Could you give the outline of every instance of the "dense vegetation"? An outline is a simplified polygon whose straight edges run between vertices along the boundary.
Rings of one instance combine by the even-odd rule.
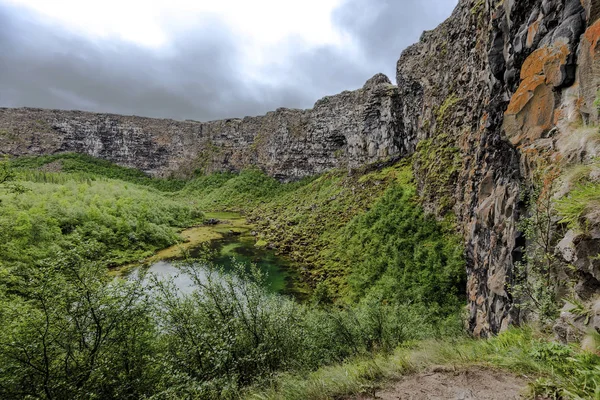
[[[183,295],[167,282],[157,280],[151,285],[137,281],[109,280],[101,263],[86,261],[99,255],[100,249],[86,242],[80,247],[37,267],[16,271],[1,278],[0,319],[3,335],[0,341],[0,397],[5,398],[35,397],[68,399],[109,398],[138,398],[151,395],[157,398],[209,398],[236,397],[246,385],[260,382],[279,371],[309,371],[321,365],[343,360],[350,355],[365,354],[375,349],[392,349],[404,340],[419,338],[431,328],[415,313],[405,307],[370,303],[351,309],[322,310],[299,304],[290,299],[269,294],[264,290],[258,274],[246,275],[242,266],[238,276],[216,274],[200,277],[190,265],[185,269],[195,280],[197,290],[189,295]]]
[[[462,338],[460,313],[464,299],[464,263],[460,241],[453,233],[452,218],[439,222],[420,209],[409,164],[384,165],[358,172],[353,177],[339,171],[284,185],[256,170],[200,176],[186,182],[154,180],[138,172],[82,156],[68,155],[25,159],[0,165],[0,398],[89,399],[132,398],[174,399],[183,398],[323,398],[369,391],[372,383],[420,368],[403,360],[407,352],[417,351],[414,340],[439,340],[425,343],[434,350],[427,362],[482,362],[515,369],[520,365],[542,379],[534,386],[539,393],[590,393],[600,385],[592,375],[598,370],[598,358],[567,347],[549,344],[528,330],[512,331],[491,342],[475,342]],[[203,221],[202,211],[233,210],[244,212],[258,225],[257,245],[270,245],[293,257],[313,291],[311,300],[303,303],[266,292],[262,272],[240,264],[228,275],[213,265],[208,275],[198,272],[192,259],[180,267],[194,281],[194,292],[181,294],[172,282],[150,277],[126,280],[109,278],[106,267],[138,259],[178,241],[177,229]],[[560,357],[570,357],[578,363],[566,365]],[[460,346],[460,352],[450,352],[447,347]],[[588,392],[575,391],[584,382]]]
[[[92,179],[96,177],[104,177],[156,188],[163,191],[176,191],[182,189],[185,185],[186,181],[175,179],[155,179],[136,169],[122,167],[114,164],[108,161],[81,154],[71,153],[31,157],[22,157],[12,161],[12,167],[22,170],[26,170],[30,174],[39,171],[43,173],[39,175],[44,176],[43,172],[61,172],[75,173]]]
[[[79,174],[22,172],[17,174],[21,194],[0,190],[1,213],[0,218],[0,249],[3,263],[10,264],[29,265],[53,256],[60,250],[66,250],[83,241],[99,242],[103,249],[103,258],[108,264],[117,265],[147,256],[156,250],[174,243],[179,239],[172,227],[186,227],[203,218],[196,208],[168,198],[158,191],[116,180],[94,179]]]

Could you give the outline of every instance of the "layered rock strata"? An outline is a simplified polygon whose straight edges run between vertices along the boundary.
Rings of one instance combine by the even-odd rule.
[[[34,109],[0,109],[0,136],[2,140],[1,153],[12,155],[32,155],[65,152],[78,152],[106,159],[121,165],[140,169],[155,176],[187,175],[195,170],[207,172],[242,169],[249,166],[258,166],[271,175],[283,181],[297,179],[341,166],[354,167],[386,158],[407,155],[411,150],[412,142],[402,139],[399,117],[401,106],[397,88],[383,75],[379,74],[370,79],[361,89],[323,98],[310,111],[280,108],[263,116],[205,122],[180,121],[84,112]]]

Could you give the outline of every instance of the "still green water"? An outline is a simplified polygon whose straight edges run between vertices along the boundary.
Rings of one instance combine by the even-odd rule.
[[[219,238],[198,243],[193,247],[187,247],[186,251],[189,257],[193,259],[205,260],[208,262],[198,261],[193,263],[200,273],[208,272],[209,264],[221,268],[226,272],[231,272],[235,264],[243,263],[248,266],[254,263],[266,276],[266,284],[269,291],[276,293],[299,296],[298,288],[296,284],[298,281],[294,266],[285,257],[277,255],[275,251],[256,246],[256,240],[251,234],[250,226],[241,226],[239,221],[244,218],[236,214],[213,214],[209,217],[219,217],[223,223],[210,227],[201,227],[218,233]],[[183,260],[183,256],[174,256],[152,261],[146,265],[134,269],[129,273],[135,275],[142,270],[162,278],[172,279],[175,284],[181,291],[186,292],[193,290],[191,278],[183,273],[177,268],[177,264]]]

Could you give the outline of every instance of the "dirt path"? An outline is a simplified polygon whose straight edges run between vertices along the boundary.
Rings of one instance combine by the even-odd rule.
[[[507,400],[520,399],[527,386],[527,381],[509,373],[494,370],[475,367],[464,369],[455,370],[443,367],[438,367],[426,372],[409,376],[386,389],[376,392],[376,399],[393,400]],[[360,400],[373,399],[373,397],[363,397],[354,398]]]

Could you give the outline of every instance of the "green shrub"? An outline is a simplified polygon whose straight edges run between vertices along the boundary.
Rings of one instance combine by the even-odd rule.
[[[123,167],[117,165],[109,161],[81,154],[71,153],[63,153],[54,155],[30,157],[23,157],[12,160],[11,164],[17,169],[26,170],[38,170],[51,163],[56,163],[61,172],[74,173],[92,179],[95,177],[103,177],[111,179],[116,179],[141,185],[150,186],[163,191],[176,191],[182,189],[185,184],[185,180],[171,179],[159,179],[153,178],[141,171],[136,169]],[[43,179],[44,174],[43,171],[39,171],[38,179]],[[29,177],[35,177],[30,172]]]
[[[69,249],[72,244],[85,240],[93,240],[104,247],[104,260],[110,264],[120,264],[136,259],[177,242],[178,237],[172,227],[185,227],[202,218],[202,214],[195,208],[166,197],[157,191],[118,181],[90,181],[82,183],[72,180],[68,180],[61,184],[20,181],[27,191],[18,195],[0,191],[0,250],[2,261],[8,263],[17,262],[31,264],[50,256],[59,249]]]
[[[150,395],[156,390],[154,385],[160,376],[155,358],[157,354],[157,332],[147,312],[149,306],[147,294],[139,282],[108,279],[104,265],[85,261],[103,250],[92,243],[86,243],[77,249],[57,256],[51,261],[41,266],[0,270],[0,397],[6,399],[36,398],[47,399],[136,399]]]
[[[446,230],[431,216],[426,215],[415,201],[415,189],[407,185],[396,185],[387,190],[381,199],[367,212],[354,218],[341,232],[338,249],[339,257],[350,266],[349,280],[355,299],[368,296],[397,303],[413,302],[451,310],[459,306],[463,301],[460,296],[464,289],[466,278],[462,247],[459,238]]]
[[[193,279],[195,289],[191,294],[183,295],[169,282],[154,280],[158,294],[159,328],[163,335],[167,358],[173,365],[176,381],[169,384],[187,393],[191,390],[197,397],[208,398],[230,397],[243,387],[260,382],[284,371],[309,371],[324,365],[342,361],[348,357],[378,351],[389,352],[405,341],[426,337],[433,329],[422,317],[422,310],[410,306],[388,305],[374,300],[345,308],[318,308],[299,304],[282,296],[270,294],[264,290],[263,277],[255,270],[248,271],[245,265],[237,265],[236,276],[213,270],[198,270],[193,264],[183,265],[183,271]]]

